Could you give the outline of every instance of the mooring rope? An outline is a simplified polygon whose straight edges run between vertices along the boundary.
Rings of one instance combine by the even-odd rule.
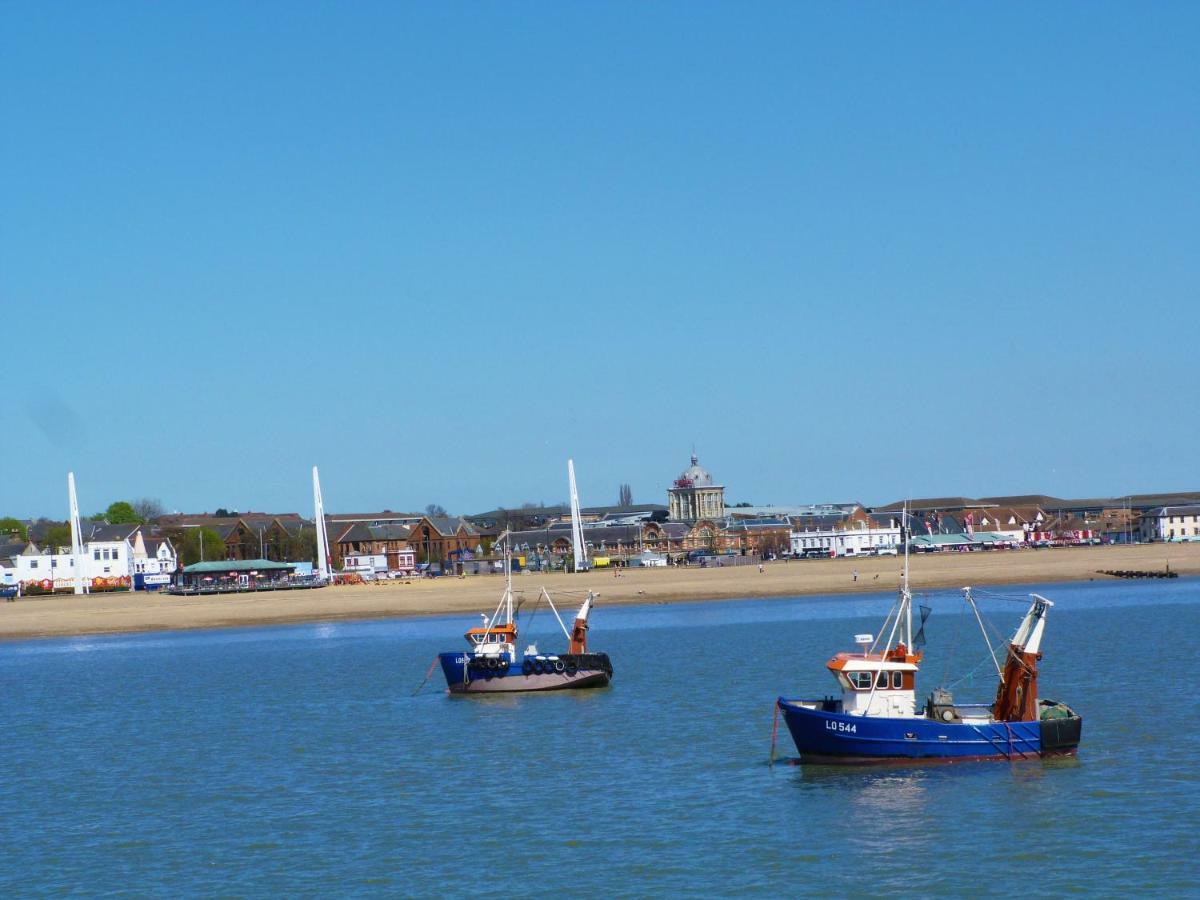
[[[774,710],[771,740],[769,762],[769,766],[773,766],[775,758],[776,747],[778,728],[778,722],[780,709],[778,700],[775,701]]]
[[[422,690],[429,680],[439,661],[439,657],[435,655],[423,680],[411,696],[416,696]]]

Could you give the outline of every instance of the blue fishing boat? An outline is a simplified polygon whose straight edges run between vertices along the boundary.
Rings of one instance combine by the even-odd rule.
[[[777,707],[795,743],[801,764],[853,764],[982,760],[1021,760],[1076,753],[1081,734],[1081,717],[1063,703],[1038,697],[1038,661],[1050,600],[1035,594],[1025,616],[1008,644],[1004,663],[991,651],[1000,682],[991,704],[956,704],[950,691],[936,688],[922,706],[917,705],[915,681],[923,655],[914,645],[912,627],[912,598],[907,585],[907,559],[899,600],[888,615],[878,638],[869,634],[855,636],[863,651],[837,654],[825,664],[841,688],[840,697],[828,696],[819,700],[777,699]],[[969,587],[964,588],[965,598],[983,625]]]
[[[507,545],[507,534],[500,539],[505,543],[505,590],[493,616],[482,615],[483,625],[467,630],[464,636],[468,644],[468,650],[439,653],[438,657],[450,694],[475,694],[533,692],[604,687],[611,682],[613,670],[608,654],[588,652],[587,641],[590,614],[598,594],[588,591],[570,629],[566,627],[549,593],[542,588],[537,599],[546,601],[567,638],[568,646],[564,653],[541,653],[535,643],[518,653],[518,630],[511,573],[511,552]]]

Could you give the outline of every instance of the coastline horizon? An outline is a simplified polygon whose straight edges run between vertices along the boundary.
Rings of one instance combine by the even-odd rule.
[[[81,596],[61,595],[0,604],[0,641],[131,633],[472,614],[494,607],[503,585],[498,575],[386,582],[356,586],[332,586],[313,591],[290,591],[184,597],[164,594],[105,593]],[[852,595],[885,592],[898,587],[903,563],[894,556],[807,560],[776,560],[759,567],[594,570],[586,575],[532,573],[518,576],[519,593],[539,591],[544,585],[554,595],[589,589],[597,591],[601,605],[652,605],[826,595]],[[919,554],[910,560],[910,577],[917,590],[947,589],[965,585],[1038,584],[1109,579],[1101,569],[1170,570],[1182,576],[1200,575],[1200,544],[1142,545],[960,553]]]

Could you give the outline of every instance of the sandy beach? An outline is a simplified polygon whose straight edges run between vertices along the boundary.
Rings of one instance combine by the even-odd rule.
[[[121,593],[24,599],[0,605],[0,640],[43,637],[463,613],[467,618],[494,609],[504,584],[498,575],[463,578],[421,579],[309,590],[191,597]],[[620,578],[603,569],[581,576],[557,574],[517,574],[514,587],[533,596],[543,585],[557,598],[562,592],[598,591],[602,605],[692,601],[894,590],[898,584],[902,562],[897,556],[853,559],[775,561],[767,563],[760,574],[757,567],[624,569]],[[1200,574],[1200,543],[1191,544],[1120,546],[919,555],[912,559],[913,590],[977,585],[1111,579],[1096,572],[1103,569],[1163,570],[1166,565],[1182,575]],[[577,602],[574,594],[561,594],[562,606],[569,608]]]

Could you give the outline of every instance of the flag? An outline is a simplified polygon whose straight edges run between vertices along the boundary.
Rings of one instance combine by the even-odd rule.
[[[917,649],[923,646],[926,642],[926,638],[924,632],[924,626],[932,611],[931,607],[924,605],[919,605],[920,615],[920,622],[918,630],[913,640],[913,649]]]

